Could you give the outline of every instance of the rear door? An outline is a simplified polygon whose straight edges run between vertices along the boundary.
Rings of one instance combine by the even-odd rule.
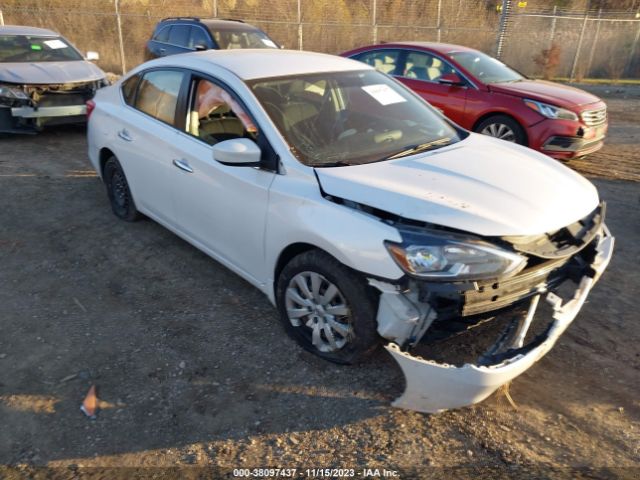
[[[409,50],[404,52],[400,63],[400,67],[395,74],[398,79],[434,106],[441,110],[447,117],[457,123],[461,123],[464,118],[467,90],[467,86],[456,86],[440,84],[438,80],[441,76],[448,73],[459,73],[446,61],[427,52]]]
[[[123,92],[126,106],[122,110],[122,114],[116,125],[116,154],[124,170],[136,204],[143,212],[148,213],[167,224],[174,224],[174,213],[171,189],[172,160],[181,156],[175,146],[178,129],[184,129],[184,118],[176,113],[180,108],[178,102],[181,90],[187,88],[188,75],[183,71],[175,69],[152,69],[141,74],[136,85],[124,84]],[[130,92],[127,87],[135,91]]]
[[[169,40],[169,36],[171,28],[171,25],[164,25],[159,28],[155,33],[151,39],[147,44],[147,51],[145,55],[145,60],[149,60],[153,58],[161,57],[165,55]]]
[[[193,50],[189,46],[191,38],[191,26],[187,24],[172,24],[161,28],[158,32],[148,44],[148,49],[151,57],[162,57],[175,54],[188,52]]]

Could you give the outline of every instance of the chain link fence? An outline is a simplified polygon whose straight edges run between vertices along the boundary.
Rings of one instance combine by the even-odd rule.
[[[118,74],[142,62],[145,44],[159,19],[172,16],[191,16],[241,19],[258,26],[287,48],[336,53],[366,44],[400,40],[437,41],[470,46],[495,55],[500,44],[500,58],[528,76],[563,77],[578,80],[589,77],[615,80],[640,78],[640,15],[634,5],[620,10],[590,9],[588,0],[567,2],[572,8],[549,7],[549,1],[483,0],[82,0],[0,0],[0,23],[37,26],[54,29],[67,37],[82,51],[95,50],[101,54],[100,67]]]

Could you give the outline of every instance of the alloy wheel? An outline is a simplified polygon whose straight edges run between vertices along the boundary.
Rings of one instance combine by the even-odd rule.
[[[482,134],[487,135],[507,141],[512,142],[516,142],[516,136],[514,131],[509,126],[502,123],[491,123],[484,128],[481,132]]]

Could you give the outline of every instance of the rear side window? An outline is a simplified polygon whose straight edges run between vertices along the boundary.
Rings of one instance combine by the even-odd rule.
[[[170,26],[166,26],[162,28],[161,28],[158,33],[154,36],[154,40],[160,42],[167,43],[169,39]]]
[[[140,75],[135,75],[124,81],[121,88],[124,100],[127,105],[133,106],[133,103],[135,95],[136,89],[140,79]]]
[[[159,70],[146,73],[140,82],[137,95],[135,99],[135,108],[159,120],[169,124],[175,126],[176,109],[181,85],[185,75],[183,72],[175,71],[163,71]]]
[[[186,47],[188,44],[190,33],[190,26],[186,25],[173,25],[170,31],[168,43],[178,46]]]

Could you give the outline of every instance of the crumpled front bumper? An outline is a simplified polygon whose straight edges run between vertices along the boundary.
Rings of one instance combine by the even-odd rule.
[[[385,348],[400,365],[406,380],[406,388],[403,394],[393,402],[392,406],[428,413],[434,413],[446,410],[470,405],[482,401],[500,387],[524,372],[549,351],[574,319],[582,307],[593,285],[597,282],[610,261],[614,245],[614,238],[604,225],[602,232],[596,248],[597,253],[591,265],[591,272],[581,278],[578,287],[571,298],[565,301],[552,292],[540,293],[553,308],[553,320],[543,339],[530,349],[516,349],[514,356],[492,365],[482,365],[466,364],[461,367],[438,363],[403,352],[397,344],[389,343]],[[531,316],[535,313],[537,301],[532,306]]]

